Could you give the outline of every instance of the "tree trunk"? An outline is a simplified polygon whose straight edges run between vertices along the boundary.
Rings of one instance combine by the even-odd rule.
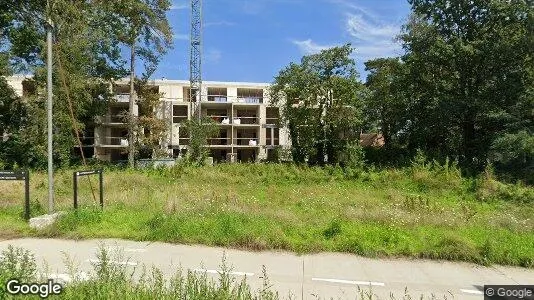
[[[130,66],[130,83],[129,102],[128,125],[128,158],[129,166],[133,168],[135,165],[135,160],[134,131],[134,115],[135,93],[134,87],[135,73],[135,41],[131,44],[130,51],[131,49]]]

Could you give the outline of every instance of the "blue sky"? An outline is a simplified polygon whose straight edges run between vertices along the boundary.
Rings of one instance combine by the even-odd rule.
[[[409,4],[404,0],[203,0],[204,41],[203,50],[203,80],[224,81],[271,82],[279,70],[293,61],[298,62],[303,55],[314,53],[326,48],[351,42],[356,49],[355,56],[362,79],[366,78],[362,62],[377,57],[396,56],[402,54],[401,46],[393,40],[409,15]],[[172,8],[168,15],[174,34],[174,47],[163,59],[153,78],[189,79],[189,49],[190,9],[188,0],[174,0]]]

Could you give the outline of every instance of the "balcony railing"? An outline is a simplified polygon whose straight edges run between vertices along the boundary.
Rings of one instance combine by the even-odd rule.
[[[237,103],[243,103],[254,104],[258,104],[263,103],[263,98],[261,97],[248,97],[238,96],[236,100]]]
[[[238,125],[250,125],[259,124],[259,118],[257,117],[252,117],[245,116],[241,117],[235,117],[233,120],[233,124]]]
[[[225,145],[231,145],[231,138],[211,138],[209,139],[208,140],[208,145],[214,146]]]
[[[116,124],[114,123],[121,124],[126,124],[127,122],[125,119],[125,117],[117,115],[108,115],[106,116],[101,116],[96,119],[97,123],[106,124],[112,124],[110,123]]]
[[[114,97],[117,102],[123,103],[127,103],[129,102],[130,94],[116,94],[118,95],[114,95],[116,96]]]
[[[242,146],[258,146],[259,144],[259,142],[257,138],[234,138],[235,145]]]
[[[208,95],[207,98],[208,102],[231,103],[229,102],[237,103],[258,104],[264,103],[263,102],[263,97],[247,96],[239,96],[215,95]]]
[[[229,102],[228,99],[229,98],[225,95],[208,95],[208,101],[211,102]]]
[[[101,146],[114,146],[127,147],[128,145],[128,138],[126,137],[102,137],[98,139],[98,145]]]

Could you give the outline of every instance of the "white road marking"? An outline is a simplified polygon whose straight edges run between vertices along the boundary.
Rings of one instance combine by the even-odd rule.
[[[482,295],[485,294],[481,291],[477,290],[461,289],[460,291],[464,293],[473,294]]]
[[[108,261],[113,264],[124,265],[133,266],[137,266],[138,264],[137,262],[125,261],[116,261],[110,260],[112,261]],[[86,262],[96,263],[100,263],[100,260],[96,259],[88,259],[90,260],[86,260]]]
[[[221,274],[224,272],[222,271],[217,270],[199,269],[195,269],[192,271],[197,272],[215,274]],[[227,274],[239,276],[246,276],[250,277],[254,276],[254,273],[246,272],[242,272],[232,271]]]
[[[71,276],[67,274],[62,273],[58,274],[53,273],[51,274],[47,275],[48,279],[64,281],[62,282],[66,283],[70,283],[72,280]]]
[[[57,273],[59,274],[53,273],[47,275],[49,276],[45,276],[49,279],[62,281],[65,283],[69,283],[75,280],[84,281],[89,280],[89,275],[86,273],[82,271],[83,272],[79,272],[74,275],[74,279],[68,274],[64,273]]]
[[[143,253],[147,251],[146,249],[140,248],[128,248],[123,250],[126,252],[130,252]]]
[[[118,246],[109,246],[104,248],[108,251],[114,252],[113,251],[117,252],[117,251],[141,253],[143,253],[147,251],[147,249],[141,248],[126,248]],[[101,249],[101,247],[93,247],[93,249],[97,250]]]
[[[350,284],[355,285],[361,285],[370,286],[368,285],[375,286],[385,286],[385,284],[381,282],[360,281],[345,280],[339,279],[319,278],[313,278],[310,280],[315,281],[320,281],[334,283]]]

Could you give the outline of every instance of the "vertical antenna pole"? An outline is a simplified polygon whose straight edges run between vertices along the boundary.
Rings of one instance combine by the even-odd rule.
[[[190,57],[190,101],[191,107],[194,107],[191,112],[192,114],[197,113],[199,122],[201,119],[202,83],[202,9],[202,0],[191,0],[191,14]]]
[[[52,110],[53,106],[52,99],[52,62],[52,22],[50,16],[51,11],[49,1],[47,1],[48,14],[47,35],[47,122],[48,140],[47,138],[48,146],[48,211],[51,215],[54,211],[54,196],[53,167],[53,117]]]

